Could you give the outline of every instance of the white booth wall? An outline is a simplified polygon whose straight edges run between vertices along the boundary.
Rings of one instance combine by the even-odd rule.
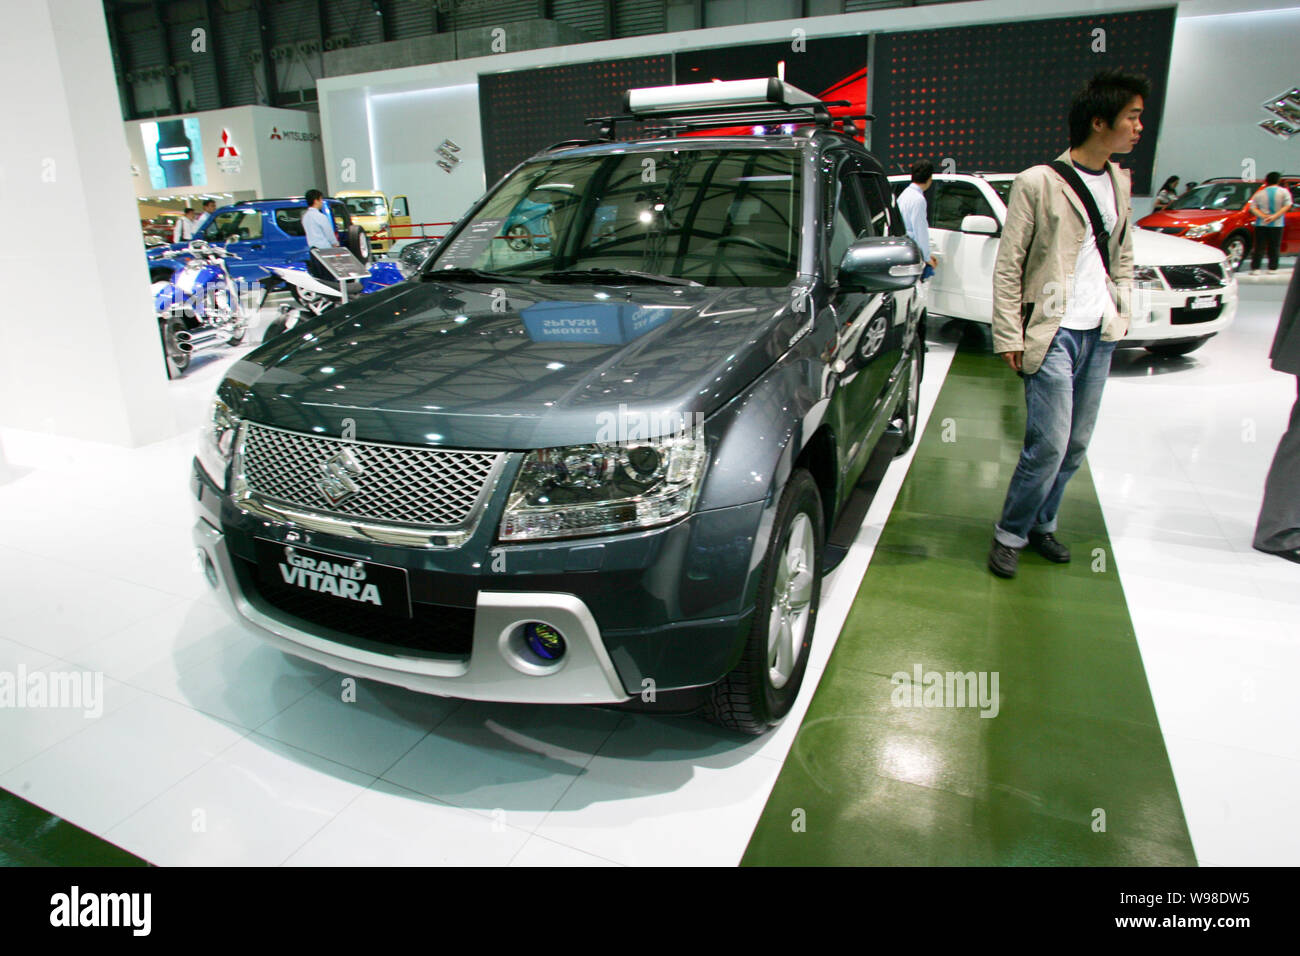
[[[0,94],[7,138],[0,160],[0,201],[18,226],[0,231],[0,426],[63,435],[122,445],[141,445],[176,433],[129,171],[129,154],[121,119],[103,6],[100,0],[37,0],[5,7],[5,30],[0,33]],[[96,475],[87,474],[86,495],[95,495]]]
[[[1157,188],[1169,176],[1178,175],[1184,184],[1217,176],[1263,176],[1269,171],[1300,173],[1300,134],[1286,141],[1258,127],[1259,121],[1277,117],[1261,108],[1263,102],[1300,85],[1300,9],[1193,13],[1205,5],[1187,4],[1176,22],[1165,118],[1156,157],[1154,182]]]
[[[125,123],[133,183],[137,198],[251,192],[260,199],[304,194],[309,188],[326,188],[320,117],[314,112],[258,106],[239,107],[131,121]],[[158,188],[150,182],[141,127],[148,123],[191,118],[198,119],[205,174],[205,184]],[[238,153],[237,162],[220,155],[223,145],[234,146]]]

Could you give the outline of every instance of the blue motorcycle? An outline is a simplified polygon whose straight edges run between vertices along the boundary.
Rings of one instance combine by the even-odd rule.
[[[194,239],[188,245],[163,251],[159,258],[176,259],[183,263],[168,279],[154,282],[151,287],[162,342],[169,366],[178,375],[186,371],[195,352],[227,345],[238,345],[243,341],[252,318],[256,315],[266,291],[258,283],[236,280],[231,277],[225,260],[241,258],[225,248]]]

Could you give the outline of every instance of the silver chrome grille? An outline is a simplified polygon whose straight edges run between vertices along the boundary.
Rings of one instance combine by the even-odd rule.
[[[235,464],[244,489],[254,497],[357,521],[437,528],[457,528],[474,517],[488,483],[504,455],[496,452],[461,451],[352,441],[288,431],[245,422]],[[320,486],[329,479],[328,464],[346,450],[349,469],[346,474],[351,491],[332,500]]]

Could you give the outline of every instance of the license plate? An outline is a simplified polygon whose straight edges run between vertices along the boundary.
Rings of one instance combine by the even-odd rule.
[[[1191,310],[1210,309],[1218,306],[1218,297],[1214,295],[1202,295],[1189,298],[1187,306]]]
[[[346,557],[256,538],[255,545],[259,574],[264,582],[278,587],[295,589],[338,602],[341,607],[370,608],[388,616],[405,619],[411,617],[408,576],[405,569],[366,562]]]

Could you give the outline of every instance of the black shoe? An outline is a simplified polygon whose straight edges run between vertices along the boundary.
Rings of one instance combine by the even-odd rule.
[[[1040,533],[1032,531],[1029,534],[1029,544],[1041,555],[1053,563],[1068,563],[1071,558],[1069,549],[1055,538],[1052,532]]]
[[[1278,557],[1300,564],[1300,548],[1280,550],[1273,550],[1261,548],[1254,546],[1260,552]]]
[[[1019,550],[1002,544],[995,538],[991,546],[988,558],[988,568],[994,575],[1004,578],[1011,578],[1015,576],[1018,566]]]

